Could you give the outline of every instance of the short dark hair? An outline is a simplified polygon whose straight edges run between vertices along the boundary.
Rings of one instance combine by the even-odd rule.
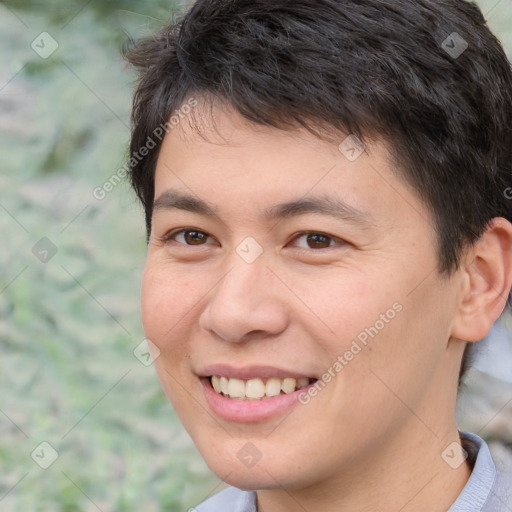
[[[133,105],[130,153],[135,154],[191,95],[227,103],[252,122],[284,129],[302,126],[320,137],[323,129],[355,135],[363,141],[378,138],[385,140],[392,154],[396,172],[414,188],[433,214],[438,241],[439,272],[448,275],[457,269],[463,248],[477,240],[494,217],[504,217],[512,222],[512,71],[502,46],[489,29],[478,6],[465,0],[236,0],[197,0],[187,12],[152,36],[125,47],[125,58],[140,71]],[[149,238],[154,194],[154,173],[161,140],[156,140],[156,148],[142,158],[130,159],[130,181],[145,209],[147,231]],[[466,370],[474,343],[468,343],[462,361],[459,384]]]

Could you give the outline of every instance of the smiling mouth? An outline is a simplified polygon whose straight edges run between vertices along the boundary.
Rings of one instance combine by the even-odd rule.
[[[317,381],[315,378],[301,378],[297,379],[293,378],[272,378],[264,379],[258,378],[246,380],[221,376],[210,376],[208,379],[215,392],[223,396],[239,400],[265,400],[283,394],[291,394]]]

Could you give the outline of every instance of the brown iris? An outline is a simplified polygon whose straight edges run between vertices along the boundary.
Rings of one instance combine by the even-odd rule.
[[[202,232],[189,230],[184,232],[184,238],[187,243],[187,244],[194,245],[199,245],[208,238],[208,236]]]
[[[310,234],[307,237],[308,246],[312,241],[313,245],[309,247],[314,248],[325,248],[330,246],[329,241],[330,243],[330,238],[326,236],[317,234]]]

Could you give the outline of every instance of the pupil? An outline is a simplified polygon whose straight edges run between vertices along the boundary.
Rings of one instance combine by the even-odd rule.
[[[318,248],[319,244],[321,246],[325,246],[325,242],[323,245],[322,241],[326,242],[328,237],[321,235],[308,235],[308,242],[312,242],[314,247]],[[329,245],[327,242],[327,246]]]
[[[185,234],[185,238],[188,244],[189,242],[193,245],[198,245],[197,241],[198,242],[200,243],[204,237],[204,234],[201,233],[196,231],[187,231]]]

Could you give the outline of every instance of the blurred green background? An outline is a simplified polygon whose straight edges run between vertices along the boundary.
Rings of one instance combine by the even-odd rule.
[[[139,284],[145,257],[145,238],[142,212],[126,182],[118,185],[102,199],[93,197],[93,190],[103,184],[124,165],[127,154],[130,105],[135,76],[120,58],[120,49],[128,34],[135,38],[147,35],[166,22],[180,5],[162,0],[147,2],[132,0],[100,1],[19,0],[0,3],[0,285],[0,511],[146,511],[183,512],[224,485],[209,472],[160,389],[153,367],[142,364],[133,353],[144,337],[139,316]],[[512,396],[512,385],[496,377],[475,369],[461,398],[460,423],[499,443],[512,443],[503,427]],[[491,25],[511,53],[512,49],[512,0],[487,0],[479,2]],[[53,450],[42,442],[49,443],[59,456],[46,470],[39,467],[51,461]]]

